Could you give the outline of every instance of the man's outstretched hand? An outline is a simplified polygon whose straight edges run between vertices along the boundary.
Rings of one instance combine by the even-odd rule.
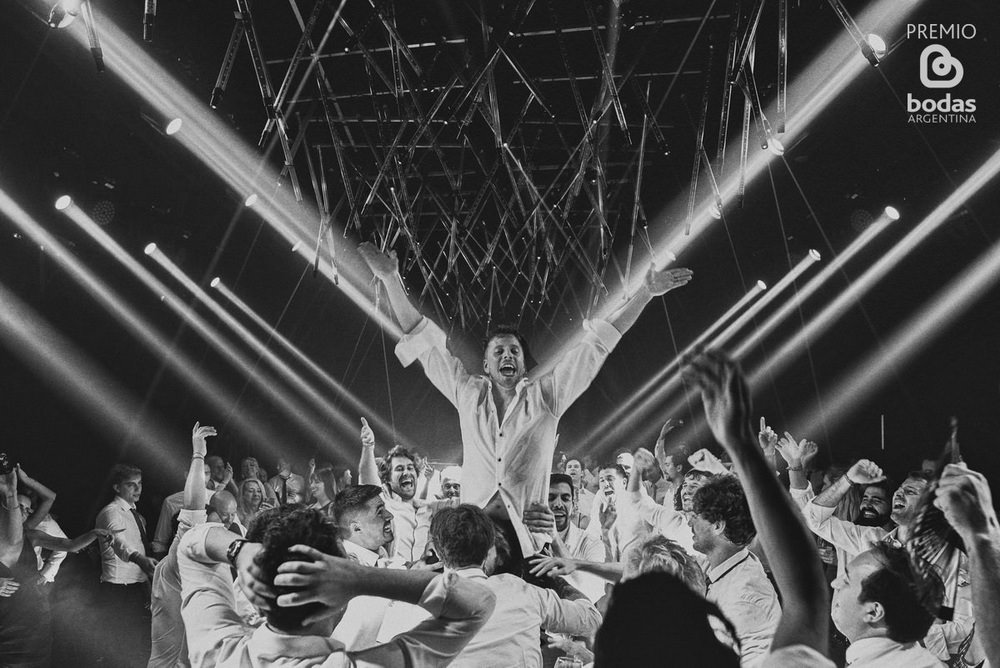
[[[751,409],[749,391],[742,373],[737,363],[720,351],[707,351],[688,360],[684,375],[700,388],[705,409],[707,422],[716,440],[728,450],[735,448],[747,443],[756,444],[749,426],[749,417]]]
[[[687,284],[693,278],[693,273],[690,269],[684,268],[673,268],[658,270],[651,266],[646,276],[646,287],[653,296],[660,296],[674,289]]]
[[[389,279],[398,274],[398,260],[394,250],[387,253],[380,251],[375,245],[370,242],[364,242],[358,246],[358,251],[376,277],[384,282]]]

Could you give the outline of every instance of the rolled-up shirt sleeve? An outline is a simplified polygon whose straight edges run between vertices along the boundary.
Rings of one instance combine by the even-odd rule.
[[[447,572],[430,581],[417,604],[432,614],[434,618],[423,622],[412,630],[396,637],[392,640],[409,659],[408,666],[431,666],[446,665],[459,654],[492,614],[495,606],[495,594],[485,586],[467,578],[461,578],[453,572]]]
[[[589,386],[596,376],[607,357],[621,339],[621,334],[608,322],[602,320],[584,321],[582,335],[555,363],[551,371],[539,379],[549,410],[557,417],[561,416],[568,408]]]
[[[404,367],[410,366],[415,361],[420,361],[426,376],[453,405],[458,406],[458,389],[469,376],[460,360],[451,354],[447,347],[447,337],[443,330],[427,318],[423,318],[412,330],[401,338],[395,349],[396,356]]]
[[[574,635],[591,636],[597,631],[601,624],[602,618],[595,606],[589,600],[583,599],[569,600],[561,599],[553,590],[532,587],[531,591],[538,598],[543,620],[542,628],[546,631],[557,633],[564,633]]]
[[[803,512],[807,525],[817,535],[845,551],[851,558],[869,549],[886,535],[885,531],[878,527],[865,527],[834,517],[835,508],[818,505],[813,501],[805,505]]]

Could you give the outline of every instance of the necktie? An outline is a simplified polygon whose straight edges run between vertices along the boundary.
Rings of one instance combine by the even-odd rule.
[[[130,511],[137,525],[144,550],[145,555],[148,555],[152,553],[151,548],[146,531],[144,518],[141,516],[135,508],[131,508]]]
[[[287,504],[287,478],[281,477],[281,491],[280,500],[282,504]]]

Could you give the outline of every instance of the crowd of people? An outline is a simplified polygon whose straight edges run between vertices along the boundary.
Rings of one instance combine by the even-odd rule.
[[[404,334],[395,352],[404,366],[418,360],[427,376],[457,409],[463,440],[462,464],[436,470],[422,457],[390,442],[381,449],[375,431],[361,418],[357,472],[312,460],[302,467],[283,458],[270,478],[252,456],[233,466],[207,450],[215,429],[195,423],[185,488],[166,498],[152,532],[135,506],[142,493],[142,470],[119,464],[110,475],[114,498],[98,515],[94,529],[74,539],[65,536],[49,514],[56,494],[16,466],[0,476],[0,665],[51,666],[52,625],[45,585],[54,580],[64,555],[96,542],[101,552],[100,603],[81,624],[101,629],[109,645],[101,665],[148,666],[619,666],[869,667],[1000,666],[1000,530],[986,479],[963,463],[927,462],[893,486],[877,463],[864,459],[838,469],[813,441],[778,434],[763,420],[754,434],[747,386],[737,365],[720,352],[708,351],[685,361],[685,372],[701,391],[706,420],[717,447],[692,452],[678,437],[677,423],[666,421],[653,447],[620,448],[603,464],[590,457],[555,457],[558,422],[650,299],[691,280],[687,269],[650,270],[644,285],[605,320],[593,321],[542,374],[528,373],[526,343],[515,330],[502,329],[487,337],[482,374],[470,374],[448,350],[444,333],[410,304],[393,255],[363,244],[361,252],[381,284]]]

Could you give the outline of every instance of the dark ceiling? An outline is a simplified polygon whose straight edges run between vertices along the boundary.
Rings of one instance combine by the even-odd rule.
[[[629,1],[618,6],[582,0],[371,2],[334,0],[320,4],[311,40],[318,45],[337,14],[315,69],[297,68],[284,103],[277,106],[306,212],[327,212],[353,242],[368,240],[398,250],[412,294],[456,335],[476,340],[492,322],[515,321],[542,347],[551,347],[565,323],[578,322],[624,273],[640,271],[628,258],[645,258],[646,236],[687,224],[659,212],[687,199],[705,98],[704,146],[717,171],[724,66],[733,18],[754,3]],[[55,197],[67,191],[136,258],[151,240],[197,282],[219,275],[257,312],[414,442],[440,459],[455,460],[459,451],[457,419],[416,370],[399,370],[388,338],[328,281],[293,254],[217,175],[141,117],[151,111],[111,70],[98,74],[88,53],[64,32],[46,28],[47,2],[20,0],[0,6],[0,179],[4,189],[225,387],[238,410],[214,415],[143,341],[123,331],[73,280],[6,220],[0,236],[0,280],[145,407],[135,424],[164,424],[178,435],[176,453],[183,454],[187,426],[196,419],[221,427],[216,449],[230,457],[288,447],[301,456],[354,458],[354,435],[323,416],[331,437],[323,443],[185,326],[101,249],[50,207]],[[910,21],[975,24],[978,36],[952,49],[967,65],[961,94],[979,99],[976,124],[913,125],[903,108],[907,92],[920,91],[916,63],[923,43],[887,35],[894,47],[879,69],[866,69],[747,189],[743,202],[726,202],[725,216],[680,258],[697,276],[691,285],[652,305],[588,392],[563,420],[561,447],[572,448],[617,403],[703,330],[758,278],[773,283],[813,247],[829,258],[848,245],[886,203],[904,210],[902,223],[750,356],[760,362],[1000,147],[997,37],[1000,23],[990,2],[925,3]],[[897,373],[863,410],[814,429],[844,458],[867,452],[878,442],[879,415],[886,415],[888,459],[900,468],[944,439],[950,414],[958,414],[971,451],[988,467],[996,466],[999,311],[995,289],[958,320],[939,323],[945,335]],[[828,399],[825,389],[998,237],[996,184],[976,196],[758,396],[758,406],[779,426]],[[8,340],[0,355],[3,396],[9,399],[5,445],[37,470],[50,465],[59,485],[86,496],[110,462],[121,455],[144,461],[141,435],[103,427]],[[233,2],[161,1],[152,43],[142,43],[142,2],[99,6],[207,107],[234,27]],[[279,167],[287,158],[277,131],[261,136],[268,118],[245,41],[215,113]],[[789,82],[843,29],[826,1],[788,2]],[[302,33],[287,1],[255,4],[254,27],[273,92],[277,92]],[[777,2],[768,1],[760,17],[754,78],[765,109],[777,95]],[[744,94],[734,87],[727,141],[738,143]],[[639,439],[666,416],[633,415],[629,438]],[[262,419],[271,429],[267,438],[240,425],[247,413]],[[711,198],[707,172],[700,170],[698,195]],[[163,471],[165,489],[180,484],[175,471]],[[752,126],[749,151],[759,151],[759,132]],[[307,21],[315,6],[299,2],[300,17]],[[848,2],[856,16],[868,3]]]

